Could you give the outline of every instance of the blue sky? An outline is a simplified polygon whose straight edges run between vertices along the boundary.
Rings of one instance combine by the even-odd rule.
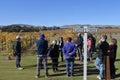
[[[47,26],[58,26],[74,24],[84,24],[101,25],[120,25],[120,0],[0,0],[0,25],[18,24],[25,24]]]

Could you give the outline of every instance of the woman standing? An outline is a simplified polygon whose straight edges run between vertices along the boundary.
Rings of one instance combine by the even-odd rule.
[[[112,38],[109,44],[108,53],[108,54],[110,57],[110,71],[111,79],[115,78],[115,63],[117,50],[117,40],[113,38]]]
[[[62,49],[62,51],[64,55],[64,57],[66,61],[66,75],[69,76],[73,76],[74,68],[74,62],[76,55],[76,47],[74,43],[70,41],[72,41],[72,38],[70,37],[68,37],[65,44],[64,45]]]
[[[89,35],[87,41],[87,53],[89,61],[92,62],[92,39]]]
[[[57,40],[53,40],[51,46],[50,44],[50,49],[51,53],[50,51],[50,56],[52,60],[52,64],[53,70],[54,72],[58,71],[58,64],[59,52],[59,46],[57,44]]]

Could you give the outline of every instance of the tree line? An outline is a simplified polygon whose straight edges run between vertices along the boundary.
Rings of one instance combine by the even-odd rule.
[[[39,26],[35,27],[37,26],[33,26],[21,25],[10,25],[6,26],[1,26],[0,29],[2,32],[20,32],[22,29],[22,32],[38,32],[42,30],[55,30],[60,29],[60,27],[54,26],[50,27],[44,26]]]

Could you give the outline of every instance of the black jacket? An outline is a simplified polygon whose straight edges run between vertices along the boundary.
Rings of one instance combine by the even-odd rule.
[[[82,47],[83,45],[83,37],[81,36],[79,36],[76,41],[75,43],[79,46],[76,47]]]
[[[14,50],[14,54],[16,55],[20,55],[21,53],[21,42],[19,41],[15,41],[17,42],[14,42],[13,46]]]
[[[109,45],[108,51],[109,49],[108,55],[111,57],[109,58],[115,59],[116,57],[117,49],[117,45]]]
[[[97,45],[97,48],[99,51],[98,57],[102,59],[104,58],[105,55],[106,57],[109,46],[109,44],[105,41],[100,43]]]
[[[49,56],[53,58],[54,57],[58,58],[59,56],[59,46],[55,44],[56,45],[51,44],[50,47],[49,51],[50,49],[50,55]]]

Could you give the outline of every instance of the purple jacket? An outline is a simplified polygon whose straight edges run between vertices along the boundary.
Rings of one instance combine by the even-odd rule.
[[[62,51],[64,55],[64,57],[65,59],[74,58],[76,57],[76,47],[74,43],[70,42],[66,43],[65,43],[62,49]],[[69,53],[73,54],[70,56]]]

